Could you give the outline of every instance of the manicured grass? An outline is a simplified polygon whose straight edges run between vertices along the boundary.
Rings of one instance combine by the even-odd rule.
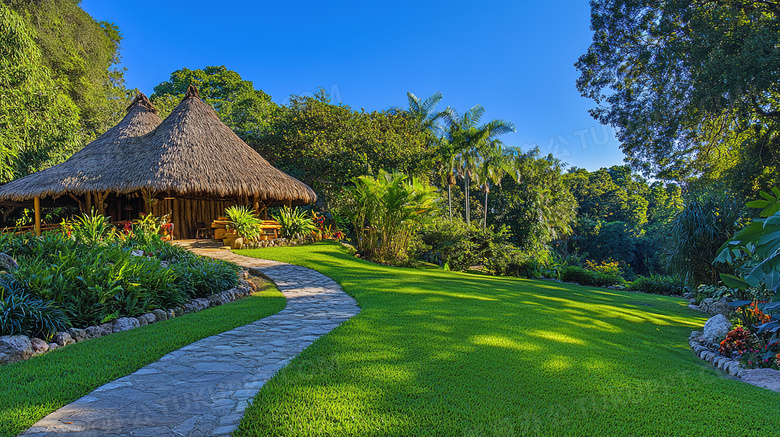
[[[706,318],[688,309],[683,299],[548,282],[379,266],[349,256],[336,244],[322,243],[311,246],[251,250],[238,253],[304,265],[334,278],[362,307],[361,313],[316,342],[267,383],[248,410],[236,435],[439,435],[443,436],[574,435],[717,435],[772,436],[780,429],[780,394],[740,383],[695,357],[686,344],[690,330],[701,328]]]
[[[133,372],[172,351],[199,340],[255,321],[278,312],[286,306],[286,300],[271,283],[263,290],[255,293],[251,296],[232,303],[124,332],[71,345],[25,361],[0,367],[0,436],[15,436],[51,412],[87,394],[102,385]]]

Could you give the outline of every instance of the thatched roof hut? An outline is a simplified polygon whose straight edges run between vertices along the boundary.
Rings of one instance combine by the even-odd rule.
[[[253,204],[256,209],[282,204],[292,205],[316,202],[316,195],[310,187],[272,166],[219,120],[216,111],[200,99],[197,88],[190,86],[184,99],[165,120],[161,121],[147,97],[140,93],[128,108],[128,114],[121,122],[63,163],[0,186],[0,201],[21,201],[46,197],[55,198],[65,195],[81,202],[76,196],[83,196],[88,210],[93,200],[102,213],[106,201],[142,198],[144,203],[141,208],[146,210],[161,200],[180,202],[161,202],[153,213],[172,213],[176,218],[174,222],[186,238],[193,222],[210,221],[222,215],[226,204]],[[124,206],[125,210],[138,210],[139,203]],[[118,216],[122,216],[122,210],[117,206]]]
[[[113,190],[122,193],[128,193],[144,189],[187,196],[215,195],[221,197],[258,198],[265,203],[271,201],[299,203],[311,203],[316,201],[316,195],[310,187],[274,167],[236,135],[231,129],[221,122],[215,110],[201,100],[195,87],[190,85],[186,96],[161,125],[148,135],[140,139],[141,145],[133,149],[133,158],[117,163],[117,175]]]
[[[24,201],[37,197],[55,197],[67,194],[81,195],[92,192],[111,191],[115,186],[115,179],[120,176],[116,171],[118,158],[128,155],[128,144],[137,138],[151,132],[162,123],[157,111],[144,94],[140,93],[128,107],[127,114],[120,122],[70,157],[67,161],[35,173],[10,182],[0,187],[0,200]]]

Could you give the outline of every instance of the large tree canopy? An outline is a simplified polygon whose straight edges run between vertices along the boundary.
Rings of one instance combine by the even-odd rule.
[[[618,261],[628,273],[647,274],[661,270],[661,261],[657,254],[663,244],[670,221],[683,207],[682,192],[678,184],[664,184],[658,181],[651,183],[632,171],[628,166],[615,166],[590,172],[584,169],[572,168],[563,178],[579,206],[573,237],[566,242],[565,247],[596,261]]]
[[[327,198],[329,194],[338,191],[354,177],[374,174],[381,170],[398,170],[414,177],[429,178],[434,167],[435,151],[429,144],[429,133],[420,127],[420,121],[406,111],[356,111],[346,105],[333,105],[322,89],[315,97],[292,96],[289,105],[282,108],[279,114],[270,120],[271,126],[258,147],[258,151],[276,166],[302,180]]]
[[[119,45],[122,37],[118,29],[113,23],[95,20],[79,7],[79,0],[3,0],[5,4],[18,13],[34,31],[32,36],[42,55],[40,60],[51,71],[51,77],[76,105],[85,139],[93,139],[118,122],[124,114],[128,93],[124,86],[123,71],[113,67],[119,60]]]
[[[82,145],[79,126],[79,112],[70,97],[59,88],[53,79],[51,70],[44,63],[41,52],[35,42],[36,31],[16,13],[0,3],[0,182],[6,182],[60,162]]]
[[[563,164],[551,155],[541,156],[539,148],[524,152],[513,150],[515,179],[509,175],[505,175],[501,184],[497,189],[489,217],[489,222],[496,225],[508,224],[511,228],[511,242],[524,250],[537,251],[542,250],[549,242],[571,233],[571,223],[575,220],[577,206],[576,201],[567,188],[562,174]]]
[[[772,1],[732,0],[593,0],[592,5],[593,44],[575,65],[582,72],[577,84],[583,95],[593,99],[599,104],[591,113],[599,121],[617,128],[622,147],[633,167],[663,178],[682,179],[693,176],[725,177],[744,181],[746,168],[739,166],[746,159],[758,160],[765,165],[776,166],[777,133],[780,114],[780,3]],[[770,182],[754,172],[746,176],[754,178],[740,189],[753,191]]]
[[[271,101],[271,97],[261,90],[256,90],[251,81],[243,80],[237,72],[228,69],[224,66],[209,66],[202,69],[191,70],[183,68],[172,73],[169,80],[156,85],[150,99],[160,112],[161,117],[167,116],[183,98],[190,83],[198,87],[201,97],[217,111],[221,120],[249,145],[256,146],[257,140],[269,127],[269,121],[278,110],[277,106]]]

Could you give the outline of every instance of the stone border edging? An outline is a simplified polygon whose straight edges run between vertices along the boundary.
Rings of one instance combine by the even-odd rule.
[[[247,296],[256,291],[257,287],[253,282],[248,280],[249,269],[243,269],[239,274],[239,286],[209,296],[205,298],[196,298],[180,306],[166,310],[157,309],[137,317],[120,317],[113,322],[84,328],[71,327],[66,331],[59,332],[54,335],[51,344],[40,338],[30,338],[24,335],[0,336],[0,364],[19,362],[72,344],[121,332],[203,310],[231,302]]]
[[[696,355],[700,358],[710,363],[719,369],[735,377],[739,378],[742,382],[755,386],[777,392],[780,392],[780,371],[769,368],[759,368],[747,369],[742,366],[738,359],[723,356],[713,349],[716,343],[710,342],[698,331],[693,331],[689,339],[689,344]]]
[[[733,358],[722,356],[717,351],[713,351],[704,338],[702,333],[698,331],[693,331],[689,338],[689,344],[691,348],[698,357],[710,363],[719,369],[733,376],[739,377],[744,370],[738,360]]]

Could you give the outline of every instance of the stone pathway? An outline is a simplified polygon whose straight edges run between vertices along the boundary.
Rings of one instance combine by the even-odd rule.
[[[225,435],[235,430],[244,414],[244,410],[267,380],[319,337],[327,333],[360,311],[354,299],[347,295],[335,281],[310,269],[283,263],[240,256],[209,243],[189,241],[176,242],[199,254],[234,262],[274,281],[287,299],[287,306],[281,312],[258,321],[199,341],[171,353],[132,374],[100,387],[88,395],[48,415],[22,435],[29,436],[115,436],[124,435],[147,436],[192,436]]]

